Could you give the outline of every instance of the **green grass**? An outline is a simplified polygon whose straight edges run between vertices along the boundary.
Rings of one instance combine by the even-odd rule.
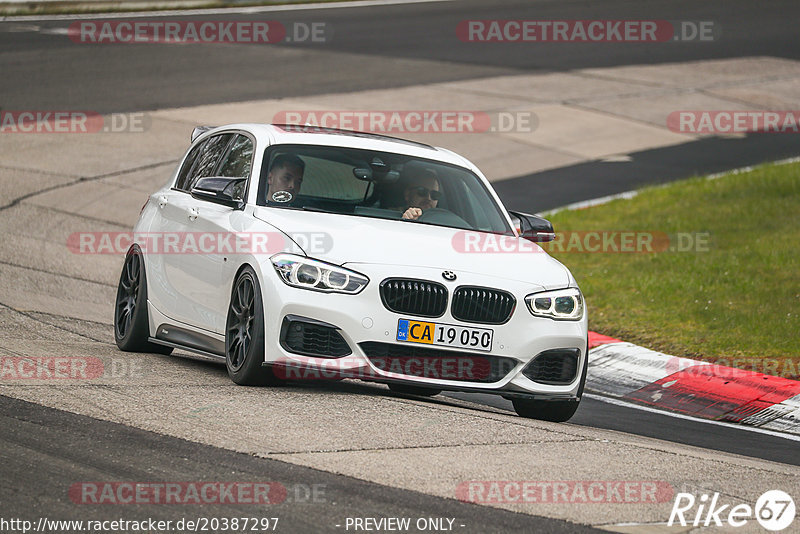
[[[551,253],[570,268],[584,292],[589,309],[590,329],[671,354],[735,365],[734,359],[770,359],[780,361],[779,375],[796,378],[800,355],[800,164],[766,165],[745,173],[727,175],[717,179],[694,178],[664,186],[642,189],[636,197],[582,210],[556,212],[550,218],[557,232],[597,230],[607,231],[630,230],[676,233],[709,232],[710,240],[707,252],[611,253]]]

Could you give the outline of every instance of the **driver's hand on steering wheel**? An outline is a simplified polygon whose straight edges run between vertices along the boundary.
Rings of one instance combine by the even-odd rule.
[[[415,207],[410,207],[402,214],[402,219],[409,220],[417,220],[421,216],[423,212],[421,208]]]

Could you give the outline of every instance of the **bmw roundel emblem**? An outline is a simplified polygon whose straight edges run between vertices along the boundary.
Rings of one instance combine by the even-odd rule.
[[[442,275],[445,280],[450,281],[454,281],[456,278],[456,274],[452,271],[447,270],[449,271],[443,271]]]
[[[285,203],[291,201],[293,197],[292,193],[288,191],[278,191],[274,193],[271,198],[274,202]]]

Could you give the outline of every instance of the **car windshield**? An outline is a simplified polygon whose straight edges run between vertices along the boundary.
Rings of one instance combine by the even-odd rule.
[[[513,233],[500,209],[481,180],[472,172],[464,168],[436,161],[400,154],[358,149],[309,145],[277,145],[267,149],[261,176],[257,203],[262,206],[330,212],[348,215],[412,222],[494,233]],[[418,208],[416,219],[402,218],[409,208]]]

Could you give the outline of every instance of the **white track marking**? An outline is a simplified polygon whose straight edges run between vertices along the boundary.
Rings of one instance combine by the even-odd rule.
[[[752,427],[739,424],[698,418],[687,415],[653,408],[599,395],[584,393],[584,397],[615,405],[639,410],[671,417],[681,419],[739,430],[768,435],[774,437],[800,442],[800,436],[773,431],[757,427]]]

